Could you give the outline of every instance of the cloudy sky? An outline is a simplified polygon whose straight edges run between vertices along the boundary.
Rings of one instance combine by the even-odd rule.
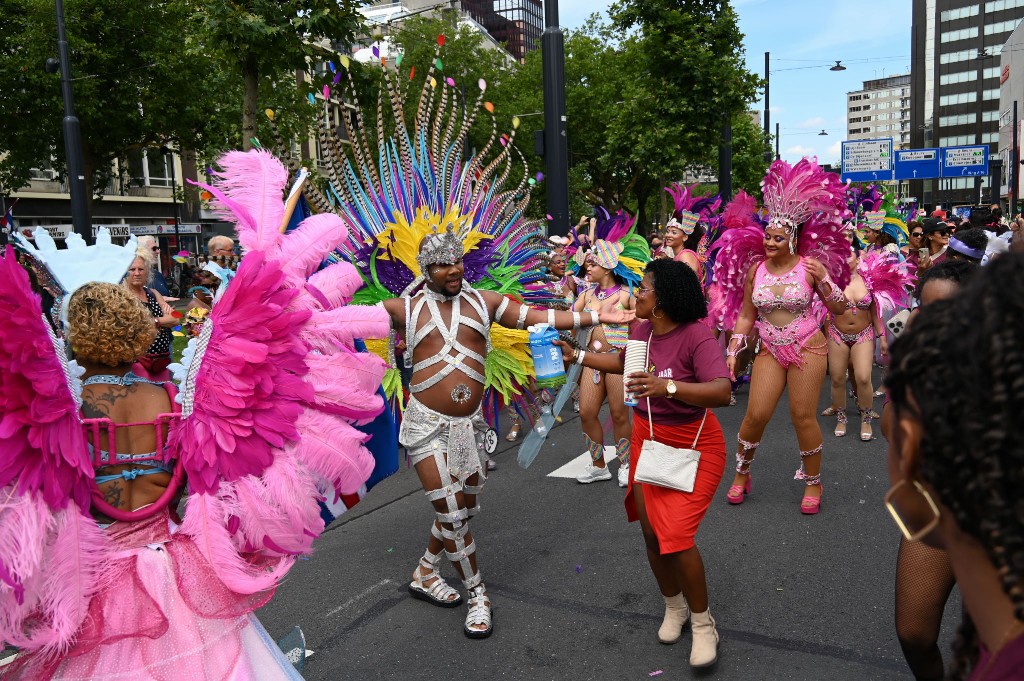
[[[911,3],[891,0],[835,0],[825,3],[815,0],[732,0],[739,15],[748,69],[763,76],[765,51],[771,52],[771,122],[780,124],[780,152],[784,159],[794,161],[805,155],[817,155],[822,163],[838,162],[840,156],[840,144],[846,133],[846,92],[862,89],[862,81],[910,72]],[[612,3],[608,0],[560,0],[560,21],[564,28],[578,28],[591,12],[605,12]],[[848,70],[834,73],[828,69],[840,59]],[[759,101],[753,108],[764,109],[763,101]]]

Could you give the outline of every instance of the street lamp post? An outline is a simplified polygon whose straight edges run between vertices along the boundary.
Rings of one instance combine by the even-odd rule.
[[[765,74],[764,103],[764,118],[763,123],[764,129],[765,151],[764,156],[766,165],[770,165],[771,161],[770,126],[770,52],[765,51],[765,66],[764,70]]]
[[[91,224],[88,211],[79,120],[75,114],[70,65],[69,48],[65,28],[63,0],[55,0],[55,5],[58,40],[58,53],[62,95],[64,107],[63,130],[71,210],[71,217],[74,230],[88,243],[92,242]]]
[[[544,156],[546,167],[546,185],[547,211],[549,218],[549,233],[553,235],[565,235],[569,233],[568,156],[566,114],[564,37],[559,25],[557,0],[545,0],[545,28],[541,39],[542,49],[545,127],[544,134]]]

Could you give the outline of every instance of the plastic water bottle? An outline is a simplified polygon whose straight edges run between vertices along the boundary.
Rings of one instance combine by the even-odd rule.
[[[545,323],[529,327],[529,344],[536,374],[536,383],[539,388],[554,388],[565,384],[566,378],[563,362],[561,349],[553,344],[559,337],[557,331]]]

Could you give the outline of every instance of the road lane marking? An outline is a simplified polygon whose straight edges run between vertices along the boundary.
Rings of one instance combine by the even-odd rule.
[[[585,452],[547,475],[547,477],[566,478],[570,478],[574,479],[583,473],[586,468],[592,461],[590,454]],[[615,447],[606,445],[604,448],[604,461],[609,462],[616,458]]]
[[[384,586],[395,583],[389,579],[385,579],[369,587],[360,593],[350,599],[343,604],[329,611],[326,615],[326,617],[330,617],[339,612],[346,609],[365,598],[374,591]]]

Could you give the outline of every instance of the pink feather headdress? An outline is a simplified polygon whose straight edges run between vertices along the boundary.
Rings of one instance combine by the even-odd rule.
[[[793,166],[781,160],[773,162],[761,184],[764,200],[764,206],[768,214],[769,227],[782,227],[789,235],[812,217],[822,212],[834,214],[840,220],[845,209],[845,186],[834,173],[829,173],[820,168],[815,157],[806,157]]]
[[[724,233],[714,245],[717,252],[713,278],[721,286],[723,303],[714,315],[721,328],[732,328],[742,307],[747,271],[765,260],[764,229],[771,227],[781,227],[789,235],[792,252],[820,261],[838,287],[843,288],[849,283],[850,274],[847,262],[850,246],[843,234],[843,221],[850,214],[846,205],[845,186],[834,173],[829,173],[820,168],[814,158],[805,158],[792,166],[781,160],[773,162],[762,184],[765,200],[766,224],[756,210],[753,198],[740,191],[723,213]]]

